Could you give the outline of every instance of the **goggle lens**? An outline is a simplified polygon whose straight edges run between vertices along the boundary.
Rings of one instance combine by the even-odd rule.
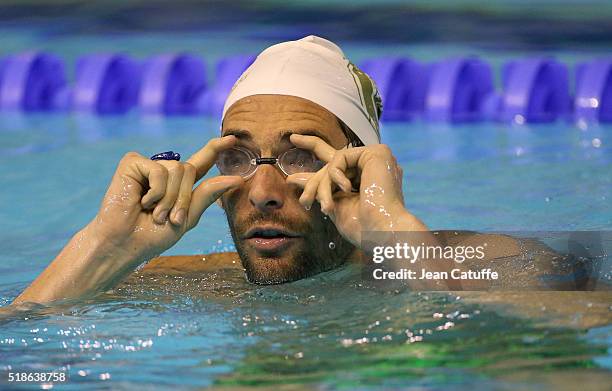
[[[282,170],[288,175],[296,174],[297,173],[315,172],[323,167],[323,163],[315,157],[313,153],[307,150],[295,148],[287,151],[279,157],[278,163]]]
[[[256,167],[257,166],[252,164],[253,157],[245,150],[237,148],[233,148],[219,152],[216,164],[222,175],[237,176],[245,177],[250,175],[252,170],[253,172]]]

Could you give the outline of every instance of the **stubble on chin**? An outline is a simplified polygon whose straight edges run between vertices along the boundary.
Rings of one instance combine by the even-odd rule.
[[[235,211],[227,208],[225,210],[231,234],[247,278],[249,282],[256,284],[278,284],[290,282],[310,277],[322,272],[338,267],[345,262],[348,256],[355,248],[341,237],[332,222],[328,220],[322,224],[314,224],[303,221],[291,221],[282,216],[260,216],[256,214],[249,216],[237,225],[233,218]],[[242,236],[246,230],[259,221],[276,222],[282,226],[290,227],[301,233],[303,238],[301,242],[285,250],[277,256],[266,256],[262,254],[258,254],[256,250],[249,248]],[[329,242],[335,242],[334,248],[330,248]]]
[[[307,246],[307,242],[295,248],[288,249],[277,256],[270,256],[258,254],[253,250],[248,250],[243,242],[239,240],[235,242],[237,251],[249,282],[257,284],[278,284],[290,282],[309,277],[323,271],[324,265],[320,256],[311,252],[302,247]]]

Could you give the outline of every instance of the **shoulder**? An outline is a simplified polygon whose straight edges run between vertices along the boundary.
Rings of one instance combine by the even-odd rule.
[[[146,264],[139,272],[147,273],[180,274],[190,272],[200,272],[213,271],[221,269],[242,269],[238,254],[234,252],[225,252],[221,253],[215,253],[203,255],[173,256],[162,256],[155,258]]]

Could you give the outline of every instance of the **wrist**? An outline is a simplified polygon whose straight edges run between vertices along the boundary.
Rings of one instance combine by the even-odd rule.
[[[100,228],[95,219],[86,226],[73,238],[87,243],[85,245],[88,249],[86,258],[88,263],[92,266],[104,269],[109,272],[115,269],[122,269],[133,265],[138,266],[147,256],[134,246],[130,246],[127,240],[119,240],[106,234],[104,230]]]
[[[418,218],[402,206],[401,210],[398,211],[394,216],[395,226],[394,230],[399,231],[427,231],[429,230],[425,224]]]
[[[54,262],[59,262],[59,268],[64,275],[65,279],[72,282],[74,288],[67,290],[71,292],[67,297],[76,297],[95,294],[112,288],[139,265],[142,261],[142,256],[123,247],[117,245],[117,243],[109,240],[97,230],[95,222],[89,224],[76,234]]]
[[[377,213],[376,220],[377,220],[373,226],[372,231],[404,231],[408,232],[413,231],[427,231],[428,229],[420,220],[405,208],[403,204],[398,203],[394,205],[389,205],[385,208],[384,213]]]

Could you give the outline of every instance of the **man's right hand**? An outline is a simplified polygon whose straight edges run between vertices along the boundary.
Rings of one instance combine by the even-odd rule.
[[[186,232],[197,224],[204,210],[224,192],[243,183],[243,178],[235,176],[218,176],[205,180],[194,189],[194,184],[205,175],[215,162],[218,153],[233,146],[236,142],[234,135],[210,140],[207,145],[196,153],[185,163],[174,161],[153,161],[134,152],[126,154],[119,164],[97,215],[93,221],[75,235],[51,263],[12,303],[13,307],[22,306],[26,303],[46,303],[59,300],[74,299],[91,296],[115,286],[141,263],[158,255],[176,243]]]
[[[236,176],[218,176],[205,180],[194,189],[194,184],[204,176],[214,164],[218,153],[233,146],[237,140],[233,135],[211,140],[184,163],[176,161],[162,160],[153,161],[135,152],[126,153],[119,164],[97,215],[88,228],[96,237],[114,250],[129,254],[128,258],[147,260],[158,255],[173,245],[189,230],[196,226],[203,212],[226,191],[243,183],[243,178]]]

